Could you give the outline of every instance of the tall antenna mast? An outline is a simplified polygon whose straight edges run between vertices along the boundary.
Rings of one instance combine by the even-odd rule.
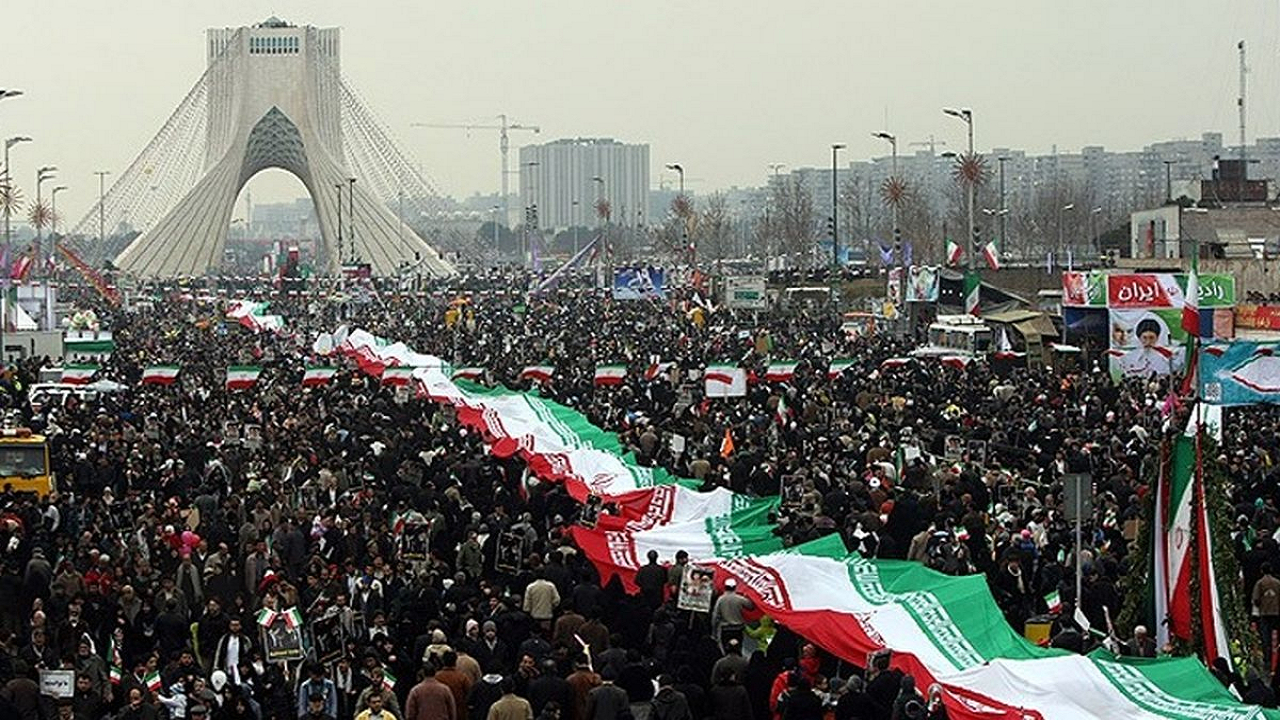
[[[1239,90],[1238,103],[1240,143],[1239,148],[1239,156],[1242,166],[1246,161],[1246,75],[1248,71],[1246,60],[1245,42],[1241,39],[1237,46],[1239,53]]]

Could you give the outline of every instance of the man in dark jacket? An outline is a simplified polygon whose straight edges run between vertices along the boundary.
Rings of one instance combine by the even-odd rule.
[[[684,694],[674,689],[674,678],[669,674],[664,673],[658,677],[658,691],[650,702],[652,720],[693,720],[686,698]]]
[[[714,684],[708,692],[707,703],[711,719],[716,720],[753,720],[753,716],[749,694],[735,673],[731,668],[721,668]]]

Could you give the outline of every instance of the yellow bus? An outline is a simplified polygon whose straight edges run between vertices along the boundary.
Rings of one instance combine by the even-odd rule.
[[[43,435],[34,434],[27,428],[6,428],[0,433],[0,487],[8,487],[17,492],[33,492],[42,497],[56,489],[56,480],[50,468],[48,442]]]

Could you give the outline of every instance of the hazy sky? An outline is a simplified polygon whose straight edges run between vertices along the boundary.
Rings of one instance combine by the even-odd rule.
[[[37,141],[13,149],[13,172],[29,197],[36,165],[56,165],[68,190],[58,197],[65,223],[77,220],[97,199],[96,168],[120,174],[149,141],[199,77],[205,66],[204,28],[253,24],[274,14],[292,23],[342,27],[344,75],[442,190],[457,197],[498,190],[497,133],[412,129],[411,122],[478,122],[503,112],[544,129],[541,136],[513,135],[513,148],[523,141],[598,135],[650,144],[655,185],[668,161],[683,163],[693,191],[762,183],[769,163],[828,165],[831,142],[847,142],[844,160],[883,154],[887,148],[869,133],[886,127],[905,143],[935,136],[957,149],[963,142],[963,125],[939,112],[946,105],[973,107],[979,148],[998,145],[1040,152],[1098,144],[1119,150],[1216,129],[1236,141],[1237,40],[1246,40],[1250,55],[1249,138],[1280,135],[1280,5],[1259,0],[1073,0],[1051,3],[1034,0],[896,1],[714,0],[615,2],[604,0],[463,0],[416,2],[329,0],[198,2],[191,0],[42,0],[6,14],[0,46],[0,87],[21,88],[26,96],[0,102],[0,135],[30,134]],[[300,182],[263,175],[252,182],[255,203],[304,195]]]

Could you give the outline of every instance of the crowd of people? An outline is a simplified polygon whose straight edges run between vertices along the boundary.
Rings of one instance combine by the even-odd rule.
[[[784,495],[778,530],[788,545],[835,533],[867,557],[912,559],[951,574],[983,573],[1010,624],[1021,631],[1055,591],[1074,608],[1073,537],[1061,511],[1063,474],[1092,472],[1096,497],[1086,542],[1082,611],[1095,627],[1105,627],[1123,603],[1134,521],[1152,476],[1156,440],[1170,430],[1169,378],[1143,378],[1116,385],[1099,369],[954,367],[934,362],[882,365],[915,345],[910,335],[846,336],[832,306],[773,307],[763,312],[733,312],[679,294],[666,301],[616,302],[582,278],[536,296],[524,293],[528,277],[490,273],[412,292],[343,290],[318,284],[292,291],[145,286],[121,308],[81,295],[116,345],[99,372],[125,389],[31,408],[25,394],[52,357],[14,361],[0,379],[1,401],[48,441],[58,490],[43,497],[4,492],[0,505],[0,717],[86,719],[518,720],[868,719],[945,718],[939,698],[889,667],[887,656],[843,663],[783,626],[752,617],[748,603],[718,600],[710,614],[676,608],[677,571],[642,569],[637,596],[601,579],[569,537],[580,508],[557,483],[532,481],[520,459],[496,457],[444,407],[379,382],[343,360],[314,356],[315,335],[346,323],[484,372],[483,382],[537,391],[616,433],[640,462],[751,496]],[[1240,525],[1233,539],[1268,635],[1280,616],[1275,465],[1280,414],[1253,408],[1228,412],[1222,451],[1231,462]],[[231,297],[266,299],[286,323],[281,333],[255,333],[223,317]],[[751,376],[744,398],[704,399],[700,371],[717,361],[740,364]],[[42,671],[71,670],[75,687],[61,699],[41,692]],[[1247,700],[1274,705],[1270,678],[1233,679]],[[264,368],[255,386],[228,391],[224,373],[233,364]],[[1069,620],[1056,620],[1054,642],[1083,652],[1092,644]],[[142,370],[157,363],[181,366],[173,385],[141,385]],[[340,370],[327,386],[301,387],[304,366],[330,363]],[[620,386],[595,386],[595,367],[622,362],[631,370]],[[777,384],[762,379],[767,361],[798,361],[795,377]],[[1138,627],[1122,648],[1141,656],[1164,652]],[[537,364],[555,367],[547,383],[519,379],[520,369]],[[834,358],[850,358],[852,367],[831,377],[827,371]],[[719,452],[726,427],[736,442],[732,455]],[[643,371],[658,362],[674,365],[651,379]]]

